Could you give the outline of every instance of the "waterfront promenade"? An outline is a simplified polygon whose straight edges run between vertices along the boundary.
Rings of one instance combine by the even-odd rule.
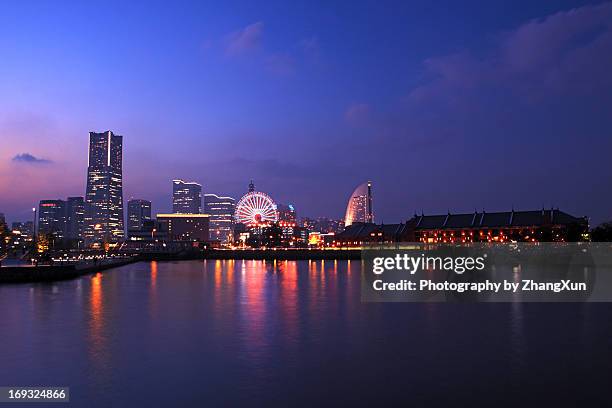
[[[330,250],[308,249],[287,249],[267,250],[241,249],[239,250],[222,250],[186,251],[174,253],[166,252],[153,252],[128,255],[124,257],[106,258],[101,258],[95,261],[90,261],[66,263],[57,262],[51,265],[32,265],[4,266],[0,267],[0,284],[15,283],[48,282],[73,279],[85,275],[99,272],[139,261],[173,261],[207,259],[265,260],[361,260],[361,250]]]
[[[138,261],[138,257],[129,257],[127,258],[121,258],[101,259],[97,261],[63,264],[59,263],[51,265],[41,265],[33,266],[29,265],[11,266],[6,266],[0,267],[0,284],[17,283],[47,282],[73,279],[85,275],[100,272],[109,269],[129,264]]]

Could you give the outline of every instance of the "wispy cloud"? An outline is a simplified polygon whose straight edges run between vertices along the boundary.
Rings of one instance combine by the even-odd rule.
[[[291,47],[282,49],[272,49],[269,45],[264,42],[264,22],[258,21],[226,35],[222,41],[222,50],[226,58],[243,60],[246,58],[238,58],[249,56],[248,60],[260,66],[273,75],[282,77],[294,75],[298,70],[300,63],[309,62],[318,62],[320,46],[317,37],[311,37],[305,38],[293,44]]]
[[[231,57],[239,56],[257,49],[261,46],[261,40],[263,33],[264,26],[263,22],[258,21],[232,33],[229,34],[226,39],[225,54],[226,56]]]
[[[553,14],[545,18],[533,20],[503,34],[490,52],[479,57],[467,52],[428,59],[424,62],[425,69],[431,80],[414,89],[409,97],[415,105],[423,106],[423,102],[433,102],[439,106],[441,102],[447,102],[454,108],[471,106],[465,102],[479,103],[483,106],[490,106],[490,100],[483,101],[481,94],[487,92],[494,96],[508,96],[526,101],[539,101],[548,97],[567,97],[571,94],[589,96],[594,93],[600,93],[612,84],[609,73],[612,68],[612,2],[596,6],[589,6]]]
[[[352,103],[346,110],[344,114],[345,121],[351,125],[356,126],[360,126],[368,122],[371,112],[371,108],[369,104],[363,103]]]
[[[33,155],[29,153],[20,153],[22,154],[18,154],[12,158],[13,163],[14,162],[20,163],[37,164],[48,164],[52,163],[52,161],[47,159],[42,158],[38,158]]]

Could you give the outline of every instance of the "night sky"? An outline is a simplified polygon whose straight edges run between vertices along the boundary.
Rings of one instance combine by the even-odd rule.
[[[154,212],[171,210],[171,178],[182,178],[202,183],[204,191],[241,197],[251,180],[278,202],[295,204],[299,215],[342,217],[351,191],[361,182],[373,180],[375,221],[402,222],[419,212],[498,211],[558,207],[576,216],[590,216],[593,225],[612,218],[612,3],[569,1],[454,1],[336,2],[293,1],[261,2],[158,2],[4,2],[0,14],[0,207],[10,221],[29,219],[38,200],[85,194],[88,131],[111,131],[124,136],[124,197],[153,200]]]

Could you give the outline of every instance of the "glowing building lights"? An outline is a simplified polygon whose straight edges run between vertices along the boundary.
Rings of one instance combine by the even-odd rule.
[[[345,226],[349,226],[355,222],[361,222],[372,223],[374,219],[372,208],[372,183],[368,182],[360,185],[356,188],[349,199],[347,206],[345,218]]]
[[[89,155],[87,186],[85,201],[84,232],[85,238],[90,243],[103,242],[116,242],[122,240],[124,236],[123,198],[122,175],[122,136],[116,135],[109,131],[101,133],[90,132]]]

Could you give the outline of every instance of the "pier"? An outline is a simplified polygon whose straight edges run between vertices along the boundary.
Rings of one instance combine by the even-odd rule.
[[[102,259],[97,262],[93,261],[89,262],[64,264],[59,263],[54,265],[20,266],[4,266],[0,268],[0,284],[17,283],[48,282],[73,279],[85,275],[100,272],[109,269],[129,264],[138,261],[138,257],[129,257],[131,258]]]

